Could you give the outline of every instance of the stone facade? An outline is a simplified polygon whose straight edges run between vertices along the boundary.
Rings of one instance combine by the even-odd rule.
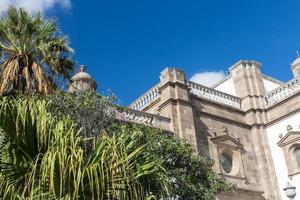
[[[289,147],[300,147],[299,131],[280,133],[282,138],[278,137],[279,132],[273,127],[284,126],[300,114],[300,83],[298,69],[300,65],[300,59],[293,61],[292,68],[295,78],[286,84],[262,74],[260,70],[261,64],[255,61],[240,61],[229,68],[230,74],[221,82],[212,87],[207,87],[188,81],[183,71],[175,68],[167,68],[161,72],[160,82],[131,104],[129,107],[142,116],[146,115],[158,120],[151,125],[173,132],[176,137],[185,138],[192,144],[196,152],[203,156],[209,157],[215,160],[215,171],[237,185],[238,190],[234,193],[223,193],[218,196],[218,200],[236,199],[253,200],[265,199],[274,200],[286,199],[283,188],[288,180],[296,186],[300,186],[300,169],[295,165],[296,161]],[[277,165],[279,161],[284,167],[279,169]],[[276,156],[276,152],[281,152],[281,158]],[[290,163],[294,164],[294,168],[288,167]]]

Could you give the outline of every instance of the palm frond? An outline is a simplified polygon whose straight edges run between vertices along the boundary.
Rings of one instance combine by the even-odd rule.
[[[27,11],[20,9],[10,8],[6,16],[0,18],[0,60],[2,64],[0,68],[1,79],[0,80],[0,96],[15,91],[20,91],[28,93],[33,93],[38,92],[43,94],[47,94],[56,88],[56,77],[60,77],[65,79],[69,79],[71,74],[74,69],[74,62],[72,58],[72,54],[73,50],[69,47],[69,40],[59,30],[55,20],[51,19],[44,19],[40,14],[30,15]]]

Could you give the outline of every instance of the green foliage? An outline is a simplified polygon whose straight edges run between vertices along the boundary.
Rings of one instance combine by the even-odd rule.
[[[109,94],[104,96],[100,96],[100,95],[92,91],[80,91],[73,93],[66,93],[58,91],[49,96],[50,105],[48,110],[55,115],[61,117],[70,116],[74,121],[78,130],[80,130],[81,135],[86,138],[91,137],[95,137],[99,136],[100,132],[110,125],[112,121],[115,114],[115,110],[113,106],[115,98],[114,96]]]
[[[68,116],[59,118],[48,112],[49,101],[39,97],[20,97],[15,99],[5,98],[0,99],[0,154],[1,158],[0,169],[0,198],[7,199],[108,199],[116,200],[135,199],[147,199],[160,198],[167,194],[168,184],[166,173],[159,159],[145,151],[147,145],[139,140],[140,136],[139,132],[131,132],[131,130],[121,126],[117,129],[109,129],[98,138],[84,138],[79,135],[72,119]],[[80,144],[86,139],[93,140],[93,147],[88,159],[84,159],[84,150]],[[160,191],[156,196],[153,191]]]
[[[171,184],[170,191],[170,199],[187,200],[214,200],[217,194],[223,191],[230,191],[234,189],[233,185],[227,182],[221,177],[216,174],[213,169],[214,162],[210,159],[199,156],[194,153],[190,144],[183,140],[177,139],[172,135],[151,127],[135,124],[129,124],[125,125],[121,125],[121,127],[125,126],[128,132],[140,132],[140,144],[147,143],[146,149],[150,154],[163,161],[162,165],[167,171],[168,179]],[[112,126],[112,129],[119,129],[120,125]]]
[[[0,96],[15,93],[13,92],[20,91],[31,94],[37,92],[44,94],[47,94],[51,92],[56,88],[57,84],[61,84],[65,78],[70,79],[70,74],[74,68],[74,63],[71,57],[72,50],[69,46],[68,39],[60,32],[56,23],[53,19],[44,19],[40,14],[30,15],[27,11],[20,9],[10,8],[7,15],[3,15],[0,19],[0,72],[1,76],[0,83]]]
[[[48,107],[50,112],[54,115],[60,118],[67,116],[71,117],[75,121],[76,129],[83,138],[96,138],[100,136],[102,131],[112,123],[115,114],[115,110],[112,105],[114,101],[113,95],[101,96],[96,93],[92,91],[80,91],[73,93],[66,93],[58,91],[49,96],[50,105]],[[85,151],[85,157],[88,157],[90,152],[92,149],[92,144],[91,140],[84,140],[82,146]]]

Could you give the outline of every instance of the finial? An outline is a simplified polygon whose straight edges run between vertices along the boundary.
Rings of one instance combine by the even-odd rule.
[[[209,131],[213,137],[216,137],[217,135],[216,131],[213,129],[209,129]]]
[[[81,65],[80,68],[79,72],[80,71],[81,72],[85,72],[85,68],[86,69],[84,65]]]
[[[226,134],[228,134],[228,130],[226,126],[223,126],[222,128],[222,132]]]
[[[297,54],[297,58],[300,57],[299,55],[299,51],[297,49],[296,54]]]
[[[293,130],[292,126],[291,125],[287,125],[287,132],[289,132]]]

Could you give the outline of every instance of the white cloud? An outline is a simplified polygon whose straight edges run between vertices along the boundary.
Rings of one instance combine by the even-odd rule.
[[[63,8],[69,9],[71,6],[71,0],[0,0],[0,12],[2,13],[6,11],[11,6],[17,7],[19,8],[23,8],[29,11],[30,12],[36,12],[40,11],[41,12],[45,12],[45,11],[55,7],[56,6],[60,6]]]
[[[216,83],[224,79],[225,77],[225,73],[222,71],[214,71],[210,72],[203,72],[194,74],[190,79],[190,81],[203,85],[208,86],[208,87],[212,86]]]

